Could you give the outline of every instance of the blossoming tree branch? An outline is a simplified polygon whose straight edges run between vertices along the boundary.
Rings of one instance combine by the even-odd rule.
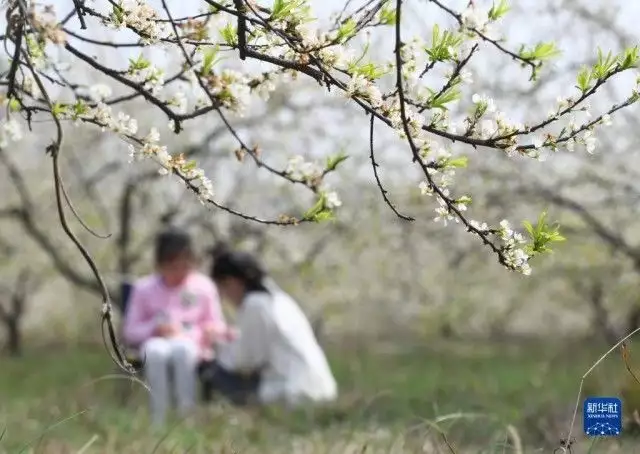
[[[227,116],[241,114],[254,97],[264,100],[278,85],[306,78],[317,82],[318,90],[343,96],[370,118],[370,158],[375,178],[385,202],[402,220],[414,220],[394,205],[379,176],[373,134],[375,126],[390,128],[406,143],[406,161],[420,169],[422,180],[417,188],[435,204],[436,221],[458,223],[483,243],[506,268],[529,275],[530,259],[562,239],[556,226],[548,224],[543,213],[536,225],[524,223],[525,232],[519,233],[508,220],[484,221],[470,217],[471,195],[456,192],[454,176],[468,164],[464,151],[480,148],[512,156],[540,158],[542,152],[581,149],[593,152],[597,127],[610,121],[614,113],[639,100],[635,90],[622,102],[592,116],[589,110],[589,97],[618,74],[636,67],[639,50],[634,47],[617,54],[598,52],[596,64],[583,67],[576,76],[576,82],[549,112],[526,124],[514,123],[486,94],[465,94],[464,87],[470,80],[469,62],[490,47],[502,54],[506,63],[527,67],[534,82],[544,64],[560,54],[552,43],[542,42],[528,47],[511,45],[499,33],[500,23],[508,18],[509,8],[505,0],[485,5],[473,0],[460,11],[439,0],[372,0],[350,1],[325,24],[316,19],[309,0],[274,0],[270,7],[251,0],[205,0],[189,16],[173,14],[169,0],[150,2],[139,0],[73,1],[73,9],[60,17],[53,6],[25,0],[5,0],[7,28],[4,36],[10,67],[2,76],[6,113],[2,121],[0,148],[6,149],[11,141],[19,140],[26,121],[30,131],[38,132],[38,118],[49,118],[55,125],[55,134],[47,150],[53,161],[55,191],[63,228],[90,262],[90,257],[66,224],[64,205],[69,203],[56,161],[65,148],[63,123],[73,123],[117,135],[128,143],[132,158],[155,160],[160,172],[179,178],[202,202],[255,222],[288,225],[332,219],[341,203],[338,195],[324,183],[325,175],[338,170],[346,155],[328,156],[325,163],[307,162],[300,156],[292,157],[286,169],[273,166],[258,146],[245,143]],[[271,219],[260,218],[217,202],[213,183],[196,162],[163,146],[163,134],[179,134],[187,122],[210,115],[219,116],[237,143],[236,156],[316,194],[315,204],[305,213],[275,213]],[[403,24],[405,4],[411,3],[439,9],[448,20],[446,24],[423,25],[423,34],[409,37]],[[127,113],[127,102],[142,98],[164,114],[171,129],[156,127],[140,132],[137,120]],[[92,56],[101,49],[140,49],[138,56],[113,68]],[[395,44],[387,59],[373,59],[369,37],[374,31]],[[154,47],[175,53],[181,63],[157,63],[145,51]],[[70,61],[102,74],[110,84],[90,84]],[[466,106],[466,117],[457,122],[450,113],[455,102]],[[100,28],[112,30],[113,40],[100,41],[89,34]],[[171,89],[186,82],[193,102],[188,106],[184,92]],[[247,70],[233,70],[227,62],[232,58],[244,62]],[[438,71],[445,74],[437,85],[425,81]],[[136,39],[117,41],[125,31]],[[253,71],[250,62],[260,62],[260,70]],[[80,24],[79,31],[71,30],[73,20]]]

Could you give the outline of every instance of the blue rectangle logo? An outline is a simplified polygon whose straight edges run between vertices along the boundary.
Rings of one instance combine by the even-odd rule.
[[[622,428],[622,403],[620,399],[615,397],[589,397],[585,399],[583,406],[583,423],[584,433],[589,436],[617,436],[621,434]]]

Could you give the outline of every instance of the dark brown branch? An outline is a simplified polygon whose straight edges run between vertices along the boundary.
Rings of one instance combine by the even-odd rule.
[[[530,59],[524,58],[514,52],[509,50],[500,44],[499,41],[490,38],[480,31],[474,28],[470,29],[470,30],[483,40],[489,43],[505,54],[512,58],[514,60],[522,63],[531,67],[532,76],[538,68],[536,64]],[[458,22],[460,26],[464,25],[461,15],[445,5],[440,0],[429,0],[454,18]]]
[[[234,5],[236,9],[240,14],[238,15],[237,26],[238,45],[239,51],[239,56],[241,60],[246,60],[247,38],[246,40],[247,31],[246,18],[244,12],[243,4],[243,0],[234,0]]]
[[[395,48],[396,76],[396,87],[398,94],[401,118],[404,132],[406,136],[414,162],[418,162],[427,180],[429,186],[441,199],[445,201],[448,210],[453,213],[464,224],[468,231],[477,235],[482,241],[487,246],[498,256],[498,261],[507,268],[511,268],[506,261],[502,250],[495,245],[489,238],[487,232],[481,231],[472,225],[462,214],[452,201],[434,182],[430,172],[428,164],[423,161],[415,144],[409,127],[406,106],[402,74],[402,66],[403,64],[401,52],[403,44],[401,37],[401,18],[402,0],[396,0]]]
[[[372,115],[370,119],[370,133],[369,137],[370,145],[370,158],[374,174],[375,179],[378,187],[385,202],[398,218],[408,221],[414,221],[415,218],[405,215],[399,212],[395,207],[388,197],[388,192],[383,186],[378,174],[378,170],[379,164],[376,162],[374,152],[374,123],[375,117]]]
[[[105,66],[90,58],[67,43],[65,46],[66,50],[76,57],[122,84],[137,91],[144,99],[158,107],[162,112],[166,114],[168,118],[174,121],[176,126],[176,133],[178,133],[181,129],[179,116],[174,113],[167,105],[156,97],[152,95],[147,91],[143,89],[136,83],[119,74],[119,73]]]

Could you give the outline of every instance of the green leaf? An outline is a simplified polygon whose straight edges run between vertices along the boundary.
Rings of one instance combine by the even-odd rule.
[[[283,15],[283,13],[285,6],[285,1],[283,0],[275,0],[272,8],[272,12],[271,17],[276,18]]]
[[[203,75],[209,75],[213,67],[216,62],[216,57],[219,52],[219,46],[215,45],[208,48],[204,53],[202,72]]]
[[[313,221],[317,222],[321,222],[333,220],[335,219],[335,215],[334,214],[331,210],[325,209],[318,213],[313,217]]]
[[[357,29],[357,22],[353,18],[349,18],[346,22],[341,25],[337,32],[336,41],[340,43],[343,43],[351,38],[356,35]]]
[[[527,50],[523,47],[519,53],[520,58],[529,61],[540,61],[548,60],[560,54],[560,50],[556,46],[554,42],[541,42],[537,43],[533,49]]]
[[[370,62],[359,65],[358,66],[358,62],[350,62],[347,67],[347,71],[351,76],[358,74],[363,76],[371,81],[378,79],[385,75],[389,71],[382,67]]]
[[[224,27],[220,30],[220,34],[225,43],[230,46],[237,46],[237,34],[236,27],[230,23]]]
[[[317,214],[319,214],[324,209],[326,202],[326,198],[324,194],[320,194],[319,198],[317,200],[313,206],[303,215],[303,219],[308,220],[313,220]]]
[[[463,196],[455,200],[455,203],[458,204],[466,205],[467,206],[471,204],[472,203],[472,199],[468,196]]]
[[[393,2],[387,2],[383,7],[380,12],[380,24],[385,25],[395,25],[396,21],[396,10],[392,3]]]
[[[454,56],[451,50],[459,47],[463,40],[462,36],[447,30],[442,33],[441,34],[439,25],[435,24],[432,31],[431,43],[431,47],[425,47],[425,51],[429,57],[431,62],[452,60]]]
[[[610,50],[605,56],[600,48],[598,48],[598,58],[597,63],[593,66],[592,73],[592,77],[598,80],[604,79],[610,75],[616,70],[617,64],[618,59],[613,57],[613,56]]]
[[[67,111],[67,106],[63,104],[59,103],[54,103],[52,107],[52,108],[51,112],[54,117],[58,118]]]
[[[21,106],[20,107],[20,102],[15,98],[10,98],[8,104],[10,111],[15,112],[19,111]]]
[[[32,35],[27,35],[26,39],[27,47],[29,52],[33,58],[41,58],[45,56],[44,49],[44,42],[40,42]]]
[[[113,21],[115,25],[121,25],[124,21],[124,10],[123,5],[121,0],[118,4],[113,4],[112,9],[112,11],[110,15],[111,20]]]
[[[494,2],[491,8],[488,13],[489,20],[495,21],[499,19],[505,15],[511,10],[506,0],[500,0],[498,4]]]
[[[340,163],[341,163],[350,157],[342,152],[341,152],[337,154],[338,155],[328,157],[327,159],[326,166],[326,171],[334,171]]]
[[[182,166],[183,170],[188,171],[189,171],[193,170],[197,168],[197,162],[194,160],[190,160]]]
[[[438,95],[434,90],[428,89],[432,93],[432,97],[427,102],[429,108],[436,109],[447,110],[447,104],[459,100],[461,96],[461,92],[455,85],[450,87],[445,91]]]
[[[309,10],[309,6],[306,4],[306,0],[275,0],[273,5],[270,20],[283,20],[291,18],[296,12],[296,16],[303,16],[307,14]]]
[[[326,202],[326,197],[325,193],[320,193],[316,202],[303,216],[303,220],[317,222],[321,222],[335,219],[334,213],[331,209],[327,207]]]
[[[139,54],[137,58],[133,59],[134,58],[129,58],[129,71],[134,72],[143,70],[149,67],[152,64],[141,54]]]
[[[83,100],[80,99],[76,101],[72,107],[72,118],[77,119],[88,112],[88,107]]]
[[[446,166],[449,167],[459,168],[463,168],[467,167],[468,163],[468,157],[464,156],[463,156],[456,158],[447,160],[446,162]]]
[[[638,46],[634,46],[634,47],[626,49],[622,55],[619,58],[620,63],[619,64],[621,69],[624,70],[633,68],[637,67],[638,60],[639,56],[639,50]]]
[[[531,237],[533,237],[535,236],[534,231],[534,229],[532,225],[529,221],[523,221],[523,225],[526,230]]]
[[[587,92],[591,88],[591,84],[592,78],[591,71],[584,65],[580,70],[577,77],[577,88],[583,93]]]
[[[563,242],[567,239],[560,234],[558,224],[550,225],[546,222],[547,212],[542,212],[539,217],[536,226],[533,226],[529,221],[524,221],[523,225],[529,235],[531,242],[525,248],[526,252],[531,256],[533,256],[544,253],[549,253],[553,252],[550,246],[553,243]]]

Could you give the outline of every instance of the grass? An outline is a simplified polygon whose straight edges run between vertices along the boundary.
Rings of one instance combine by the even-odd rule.
[[[289,414],[278,408],[238,410],[219,403],[201,409],[187,421],[175,421],[162,433],[154,433],[148,428],[146,396],[140,387],[124,381],[103,378],[114,373],[114,367],[102,347],[47,348],[27,352],[22,359],[0,359],[0,432],[6,427],[0,443],[0,453],[147,453],[278,452],[325,453],[370,452],[464,452],[514,452],[514,437],[506,434],[515,430],[528,452],[551,452],[568,427],[581,375],[602,354],[603,348],[556,347],[473,342],[469,343],[441,343],[392,349],[378,345],[328,347],[329,357],[341,388],[341,398],[336,404],[315,410],[303,409]],[[623,363],[613,356],[602,365],[586,386],[586,394],[619,395],[620,382],[626,378]],[[635,440],[628,438],[600,442],[592,452],[602,452],[615,444],[631,449]],[[123,403],[117,400],[123,387],[134,386],[136,391]],[[577,440],[575,452],[589,452],[589,440]],[[578,438],[582,433],[580,416],[573,431]],[[445,442],[440,430],[445,432],[451,449]]]

